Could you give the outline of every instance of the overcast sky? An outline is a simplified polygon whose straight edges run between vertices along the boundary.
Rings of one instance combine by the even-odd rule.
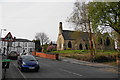
[[[73,2],[74,4],[75,0],[50,0],[48,3],[48,0],[29,0],[1,0],[0,7],[0,29],[4,29],[3,28],[7,29],[7,31],[2,32],[2,37],[3,37],[9,32],[11,32],[14,38],[14,35],[17,38],[24,38],[32,40],[34,39],[36,33],[41,32],[43,32],[47,34],[50,39],[50,40],[55,41],[57,40],[58,32],[59,22],[62,22],[63,24],[63,29],[67,29],[70,30],[70,24],[66,22],[67,16],[68,18],[73,9]]]

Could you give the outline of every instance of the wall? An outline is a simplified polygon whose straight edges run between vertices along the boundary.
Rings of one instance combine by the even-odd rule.
[[[59,55],[57,54],[49,54],[38,52],[32,52],[32,55],[37,56],[44,58],[57,60],[59,59]]]

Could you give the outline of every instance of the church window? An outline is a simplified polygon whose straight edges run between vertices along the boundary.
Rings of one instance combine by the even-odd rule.
[[[85,44],[86,50],[88,50],[88,48],[87,44]]]
[[[82,50],[82,48],[83,50],[82,45],[80,42],[79,49]]]
[[[68,43],[68,48],[72,48],[72,45],[70,40]]]
[[[106,41],[106,46],[109,46],[110,44],[110,40],[107,36]]]

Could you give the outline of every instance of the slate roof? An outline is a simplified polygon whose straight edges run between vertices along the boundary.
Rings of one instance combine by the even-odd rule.
[[[16,41],[14,42],[33,42],[31,40],[18,38],[14,40]],[[2,37],[2,39],[3,39],[3,38]]]
[[[77,38],[74,37],[74,33],[79,31],[74,31],[66,30],[62,30],[62,34],[65,40],[75,40]],[[86,32],[81,32],[83,33],[78,32],[81,33],[77,36],[80,38],[82,38],[82,40],[88,40],[89,36],[90,35]]]
[[[27,39],[15,39],[16,42],[33,42]]]

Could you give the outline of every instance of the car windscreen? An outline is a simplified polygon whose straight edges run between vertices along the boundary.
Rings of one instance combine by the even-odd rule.
[[[22,59],[26,61],[36,61],[36,59],[32,56],[23,56],[23,58]]]

